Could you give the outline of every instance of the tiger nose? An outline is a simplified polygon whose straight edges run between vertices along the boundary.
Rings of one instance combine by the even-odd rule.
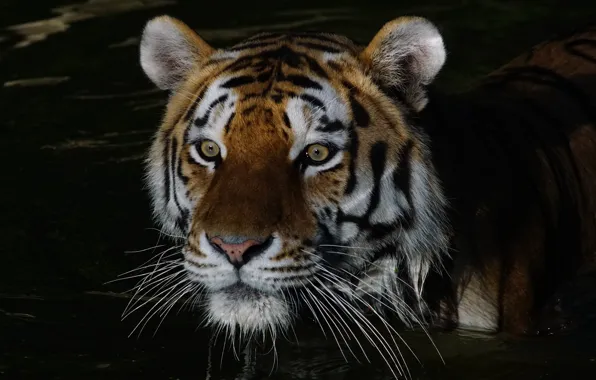
[[[240,236],[215,236],[209,239],[210,243],[219,251],[226,254],[229,260],[234,266],[239,267],[247,263],[252,258],[263,252],[270,243],[272,237],[264,238],[252,238]]]

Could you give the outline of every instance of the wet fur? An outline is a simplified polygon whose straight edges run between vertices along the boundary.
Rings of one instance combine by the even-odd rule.
[[[556,301],[551,298],[556,289],[583,272],[593,270],[596,253],[596,29],[589,27],[542,43],[491,74],[476,88],[462,94],[430,96],[429,107],[420,115],[433,143],[433,157],[452,207],[450,218],[455,234],[453,241],[454,260],[444,262],[450,267],[452,292],[444,306],[444,316],[453,326],[473,328],[490,325],[491,330],[534,334],[545,328],[557,330],[566,326],[551,326],[542,319],[545,305]],[[438,289],[427,291],[434,296]]]

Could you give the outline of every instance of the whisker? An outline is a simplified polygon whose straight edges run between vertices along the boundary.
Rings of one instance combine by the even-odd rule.
[[[125,254],[136,253],[140,253],[163,247],[167,245],[164,244],[159,244],[154,246],[142,249],[136,250],[124,251]]]
[[[323,312],[329,317],[336,328],[340,336],[348,348],[350,348],[344,336],[335,322],[332,318],[332,316],[328,309],[325,307],[324,303],[322,303],[315,297],[311,296],[312,300],[319,305],[319,309],[324,316]],[[348,361],[344,353],[340,343],[328,322],[326,317],[324,317],[336,341],[338,347],[345,361],[348,362]],[[309,279],[308,282],[312,285],[314,289],[319,291]],[[304,289],[310,293],[310,290],[307,288]],[[357,358],[353,353],[352,351],[352,355]],[[350,350],[351,352],[351,347]]]
[[[372,250],[370,247],[366,247],[348,246],[342,245],[326,244],[322,244],[318,246],[321,247],[334,247],[338,248],[355,249]]]
[[[387,342],[376,328],[365,316],[351,305],[341,298],[329,297],[325,297],[330,301],[343,303],[347,308],[351,310],[351,314],[359,319],[375,337],[391,360],[395,365],[400,375],[405,374],[397,357],[394,355]],[[385,362],[395,378],[399,378],[393,368],[389,361],[381,349],[359,322],[357,325],[371,344],[375,347]]]
[[[340,325],[346,334],[347,335],[351,334],[358,344],[363,352],[368,361],[368,358],[356,336],[350,328],[349,326],[343,318],[341,318],[341,313],[337,313],[337,309],[331,304],[326,305],[322,304],[329,312],[329,316],[336,320]],[[342,333],[342,338],[346,344],[347,347],[351,353],[354,358],[360,363],[360,361],[357,356],[353,351],[351,347],[345,339]],[[322,293],[322,292],[319,288],[314,286],[309,279],[309,282],[317,292]],[[333,309],[336,313],[331,312],[327,309],[327,305],[328,306]]]
[[[163,323],[165,319],[173,307],[177,304],[180,299],[193,290],[196,286],[192,283],[190,283],[178,292],[178,294],[174,294],[170,299],[169,304],[170,305],[164,308],[160,315],[161,319],[159,323],[154,332],[153,336],[157,335],[157,332]]]
[[[115,279],[105,282],[104,285],[121,281],[123,281],[135,278],[144,277],[148,275],[148,273],[139,273],[141,274],[137,274],[125,277]],[[165,270],[171,269],[171,268],[176,266],[180,263],[174,261],[172,262],[163,263],[160,268],[152,272],[155,274],[157,274]],[[139,268],[139,270],[144,269],[146,269],[154,266],[155,265],[151,265],[143,268]]]
[[[353,297],[362,304],[370,309],[379,319],[388,330],[388,331],[396,334],[402,343],[404,343],[408,349],[420,364],[420,361],[410,347],[396,330],[373,308],[364,300],[360,296],[356,294],[352,294]],[[401,358],[402,362],[406,363],[403,355],[400,350],[392,335],[390,334],[392,340]],[[335,280],[327,276],[328,280],[333,281]],[[338,278],[340,280],[344,279]]]
[[[322,275],[326,277],[329,281],[346,281],[329,271],[323,267],[320,269],[324,271]],[[401,311],[396,310],[393,305],[389,305],[383,302],[370,293],[364,290],[360,290],[364,293],[384,306],[394,311],[399,314]],[[365,305],[365,306],[370,307],[370,309],[374,314],[378,314],[378,312],[362,299],[358,294],[355,293],[350,295],[353,297]],[[414,356],[420,364],[420,362],[417,357],[413,351],[405,341],[401,337],[399,333],[392,327],[388,326],[390,328],[396,333],[400,339],[406,346]],[[395,307],[399,306],[396,303]],[[378,317],[381,318],[380,314]]]
[[[146,229],[149,230],[153,230],[159,232],[161,236],[162,235],[178,239],[184,239],[187,237],[183,236],[182,236],[170,234],[167,233],[162,230],[155,228],[150,228],[152,227]]]
[[[355,258],[361,260],[362,260],[368,265],[370,265],[376,268],[381,270],[385,270],[386,268],[380,266],[376,263],[359,256],[342,252],[329,251],[329,252]],[[409,284],[402,279],[396,276],[396,279],[402,283],[404,285],[410,288],[411,290],[416,291],[416,289],[410,284]]]
[[[443,363],[445,363],[441,353],[425,326],[419,319],[417,315],[411,307],[406,303],[398,303],[396,299],[392,300],[387,298],[387,295],[383,293],[380,293],[382,297],[386,299],[394,306],[388,305],[364,290],[359,289],[364,293],[378,302],[384,306],[400,315],[405,311],[409,316],[412,319],[420,326],[431,343],[435,349],[440,358]],[[375,279],[365,273],[364,273],[368,278],[377,283],[386,290],[385,285],[379,282]],[[351,273],[342,269],[346,274],[355,278],[360,279]],[[324,270],[331,275],[336,276],[325,268],[321,266],[321,270]],[[410,351],[414,356],[419,363],[422,364],[412,350],[410,348]],[[399,305],[400,306],[406,309],[401,309],[401,311],[396,309]],[[404,340],[404,344],[409,347]],[[341,279],[340,276],[336,278]]]
[[[385,327],[393,331],[406,346],[419,363],[421,363],[417,356],[401,336],[393,327],[388,324],[388,322],[363,300],[355,294],[351,295],[362,303],[369,306],[373,313],[381,320]],[[315,264],[322,270],[328,273],[326,277],[330,280],[336,279],[347,284],[347,288],[350,288],[350,284],[342,278],[332,273],[324,267],[319,264]],[[422,324],[417,318],[415,314],[412,311],[411,316],[423,329],[431,342],[437,351],[442,360],[443,359],[434,342]],[[388,305],[371,294],[363,290],[361,290],[373,299],[380,303],[391,310],[393,310],[399,314],[402,314],[396,310],[392,306]],[[343,271],[349,275],[361,280],[344,269]],[[387,297],[382,292],[380,296]],[[399,305],[399,303],[394,303],[395,307]],[[409,309],[409,305],[405,304],[405,306]],[[374,281],[376,280],[367,275],[370,278]],[[403,361],[403,355],[400,354]],[[382,288],[386,288],[383,285]]]
[[[129,335],[129,337],[141,326],[139,333],[139,337],[148,322],[155,314],[159,312],[163,305],[160,305],[160,302],[157,302],[154,306],[150,308],[142,319],[138,323]],[[164,297],[160,297],[160,300],[167,302],[169,296],[173,293],[177,291],[179,286],[188,282],[188,279],[185,275],[179,282],[165,290],[160,293],[160,295],[165,293]]]
[[[158,298],[164,293],[168,291],[168,289],[164,290],[160,290],[167,286],[172,282],[176,281],[177,278],[181,276],[185,278],[184,274],[185,270],[183,269],[179,271],[169,275],[163,279],[158,282],[165,282],[160,285],[159,283],[151,286],[151,288],[147,290],[144,294],[146,294],[150,291],[159,286],[158,293],[153,296],[150,300],[152,300]],[[121,320],[123,320],[136,311],[146,305],[149,301],[149,300],[144,302],[140,305],[128,311],[128,306],[125,310],[124,315]],[[130,307],[134,307],[138,302],[134,302]]]

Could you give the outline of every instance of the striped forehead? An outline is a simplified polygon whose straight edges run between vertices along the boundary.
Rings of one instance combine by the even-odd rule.
[[[341,90],[333,88],[342,82],[336,80],[328,63],[352,54],[351,46],[340,38],[318,35],[265,35],[258,38],[250,39],[232,48],[216,52],[211,58],[211,62],[220,67],[212,71],[217,73],[210,84],[205,86],[190,112],[192,122],[188,135],[191,139],[208,138],[221,143],[226,134],[234,132],[234,126],[239,116],[244,117],[251,111],[255,111],[262,107],[279,115],[275,119],[279,128],[287,128],[292,137],[291,158],[297,156],[304,145],[323,141],[341,147],[347,139],[349,120],[349,113],[345,97]]]
[[[314,77],[305,77],[308,85],[302,86],[295,84],[289,92],[279,88],[276,93],[281,99],[273,99],[265,94],[259,97],[246,98],[245,93],[240,90],[241,86],[230,86],[243,78],[236,76],[222,76],[211,83],[195,105],[188,136],[191,141],[206,138],[222,143],[227,133],[234,133],[233,124],[238,114],[245,116],[251,111],[256,110],[259,106],[278,114],[279,123],[276,127],[285,129],[293,139],[289,158],[294,159],[300,152],[304,146],[315,142],[332,144],[340,148],[344,146],[348,137],[348,128],[350,124],[350,111],[340,93],[325,79]]]

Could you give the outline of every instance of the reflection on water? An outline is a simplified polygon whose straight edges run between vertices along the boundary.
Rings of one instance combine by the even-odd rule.
[[[69,80],[69,77],[63,76],[65,77],[50,77],[34,78],[22,79],[4,82],[4,87],[12,87],[16,86],[25,87],[41,86],[50,85],[55,85]]]
[[[252,2],[245,7],[213,2],[157,0],[94,0],[66,6],[62,0],[8,3],[2,16],[28,13],[27,7],[38,7],[34,21],[6,23],[0,37],[0,95],[3,108],[2,141],[3,178],[10,179],[0,200],[3,262],[0,266],[0,374],[3,378],[36,379],[40,378],[103,379],[109,378],[202,379],[208,371],[215,378],[232,379],[244,369],[242,360],[236,361],[231,347],[216,340],[208,361],[211,332],[197,327],[201,313],[174,309],[157,330],[159,318],[138,337],[127,338],[143,314],[120,321],[128,299],[121,293],[135,281],[104,284],[156,254],[152,248],[165,243],[155,234],[142,181],[143,158],[168,96],[152,88],[138,66],[138,37],[145,22],[153,16],[165,12],[183,17],[206,39],[223,45],[260,31],[303,28],[332,30],[366,40],[388,19],[405,14],[417,14],[431,18],[442,27],[450,53],[441,84],[451,88],[460,87],[547,36],[550,30],[592,19],[596,8],[569,7],[562,13],[549,1],[519,1],[522,5],[512,10],[512,2],[476,1],[425,1],[377,2],[311,1],[296,2],[270,1],[257,13]],[[577,297],[562,297],[562,306],[582,316],[566,334],[551,337],[518,339],[505,336],[480,336],[433,332],[439,355],[424,332],[405,332],[401,335],[416,355],[405,355],[414,379],[583,379],[596,372],[596,331],[593,293],[579,291]],[[267,343],[257,351],[255,372],[263,379],[389,379],[390,373],[372,348],[368,349],[370,365],[354,345],[355,360],[345,346],[342,353],[331,336],[325,337],[311,321],[304,321],[293,336],[278,340],[273,353]],[[595,288],[593,279],[577,285],[586,289]],[[142,252],[124,253],[137,247]]]
[[[14,46],[17,48],[21,48],[29,46],[34,43],[42,41],[54,34],[65,32],[73,23],[99,17],[103,17],[115,14],[154,7],[160,7],[166,5],[175,3],[175,0],[89,0],[85,3],[57,7],[50,10],[52,14],[57,14],[57,16],[41,20],[32,21],[22,24],[7,27],[6,29],[17,34],[23,38]]]

